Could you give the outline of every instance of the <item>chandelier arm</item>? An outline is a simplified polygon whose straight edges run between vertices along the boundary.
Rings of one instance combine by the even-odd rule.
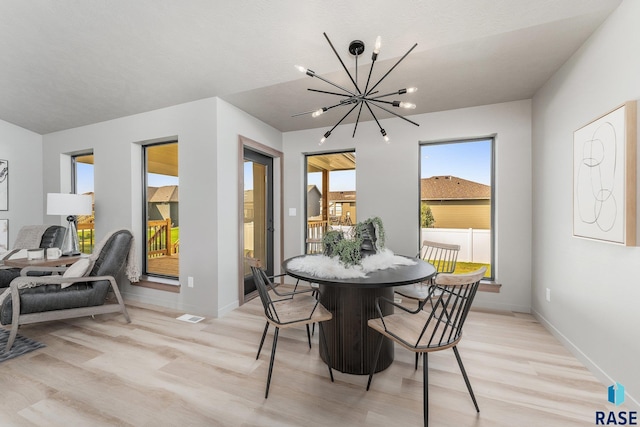
[[[329,132],[330,133],[349,115],[358,105],[359,104],[355,104],[337,123],[333,126]]]
[[[371,89],[372,90],[376,88],[391,72],[401,61],[405,59],[408,54],[417,46],[417,43],[415,43],[396,63],[393,67],[390,68],[387,72]]]
[[[310,91],[333,95],[346,97],[353,96],[355,96],[353,94],[341,93],[327,91],[309,88],[306,90]]]
[[[370,107],[369,103],[368,102],[364,102],[364,103],[367,107],[370,112],[370,113],[373,117],[376,123],[380,129],[380,130],[384,130],[383,129],[378,120],[376,116]]]
[[[419,126],[419,124],[388,109],[379,105],[378,105],[374,103],[370,104],[373,105],[393,115],[406,121],[415,125],[415,126]]]
[[[290,117],[296,117],[308,114],[311,114],[319,110],[317,109],[313,110],[312,110],[295,114]],[[326,107],[322,107],[323,112],[325,112],[330,109],[340,106],[345,105],[344,103],[340,103]]]
[[[400,93],[400,91],[394,91],[396,92],[386,93],[388,94],[379,95],[375,97],[371,97],[367,96],[367,98],[365,99],[375,101],[381,98],[394,95],[399,95]],[[371,95],[369,94],[368,94],[366,95]]]
[[[343,61],[330,40],[325,31],[323,34],[325,37],[331,48],[337,57],[343,68],[356,88],[358,94],[361,94],[357,84],[348,70]],[[356,62],[357,60],[357,56],[359,55],[356,55]]]
[[[359,103],[360,106],[356,120],[352,136],[352,138],[356,136],[355,135],[359,121],[359,118],[361,114],[362,108],[364,103],[362,102]]]
[[[353,96],[356,96],[357,94],[335,83],[334,83],[327,79],[323,77],[316,74],[315,73],[314,77],[318,78],[323,81],[336,87],[344,91]],[[360,94],[359,90],[358,93],[359,94]]]
[[[364,92],[366,95],[370,95],[369,91],[368,93],[368,88],[370,81],[372,73],[373,68],[375,63],[376,58],[372,58],[372,61],[369,72],[366,85],[364,91]],[[378,56],[376,55],[375,55],[376,57]]]
[[[367,101],[372,102],[384,103],[387,104],[394,105],[394,102],[390,101],[383,100],[372,98],[366,98]],[[371,104],[374,105],[376,104]]]

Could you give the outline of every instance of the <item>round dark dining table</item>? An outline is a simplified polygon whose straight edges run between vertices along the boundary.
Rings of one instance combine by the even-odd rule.
[[[282,265],[284,271],[291,277],[319,285],[319,300],[333,315],[333,319],[323,324],[332,368],[348,374],[369,375],[377,341],[378,333],[368,327],[367,321],[377,316],[375,305],[376,297],[385,297],[393,301],[394,293],[393,287],[425,281],[435,275],[436,271],[434,266],[418,258],[402,256],[416,262],[411,265],[396,265],[390,268],[368,272],[364,278],[354,278],[344,279],[319,277],[309,273],[288,268],[291,261],[303,257],[321,256],[319,255],[301,255],[285,260]],[[394,357],[393,342],[385,337],[375,372],[386,369],[392,362]],[[393,306],[382,303],[381,308],[384,315],[393,314]],[[325,355],[320,351],[321,356],[326,363]]]

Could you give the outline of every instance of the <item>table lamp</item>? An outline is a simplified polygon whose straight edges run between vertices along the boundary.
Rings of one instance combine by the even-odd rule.
[[[65,233],[61,250],[63,256],[71,256],[80,254],[78,237],[76,225],[76,215],[90,215],[92,212],[92,199],[91,195],[66,194],[60,193],[47,193],[47,215],[67,215],[68,226]]]

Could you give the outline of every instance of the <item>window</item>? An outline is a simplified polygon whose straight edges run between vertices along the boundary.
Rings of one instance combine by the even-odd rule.
[[[85,153],[71,156],[72,166],[72,192],[76,194],[88,194],[92,196],[93,201],[92,206],[95,206],[94,181],[94,156],[92,152]],[[77,228],[79,240],[80,252],[87,254],[92,253],[95,242],[94,236],[95,212],[94,209],[91,215],[82,215],[77,217]]]
[[[348,232],[357,221],[356,216],[356,184],[355,177],[356,157],[354,151],[346,152],[306,155],[307,172],[306,181],[306,214],[307,218],[306,243],[306,253],[317,253],[322,252],[322,237],[328,228],[341,229]]]
[[[163,277],[171,279],[177,279],[179,275],[179,204],[178,141],[143,146],[144,190],[144,199],[143,209],[145,221],[146,239],[145,251],[143,263],[144,274],[148,276]]]
[[[431,143],[421,143],[420,148],[420,241],[427,240],[461,245],[455,273],[462,273],[474,270],[483,265],[487,266],[486,278],[493,279],[494,241],[494,198],[493,167],[494,138]]]

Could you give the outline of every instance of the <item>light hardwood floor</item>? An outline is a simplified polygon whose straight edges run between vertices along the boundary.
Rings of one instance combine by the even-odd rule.
[[[191,324],[175,320],[181,313],[149,306],[128,305],[133,323],[127,325],[122,316],[110,315],[24,326],[19,333],[45,343],[47,347],[0,364],[0,426],[371,426],[416,426],[422,424],[422,366],[414,372],[414,354],[397,347],[392,367],[374,376],[370,392],[365,391],[367,377],[334,372],[335,383],[330,382],[327,369],[318,356],[318,333],[314,338],[312,350],[307,348],[305,328],[281,330],[269,398],[263,399],[272,340],[272,327],[259,360],[254,359],[264,325],[260,302],[256,299],[222,318]],[[459,349],[480,406],[481,414],[476,414],[451,350],[430,354],[430,426],[594,426],[595,411],[612,409],[606,401],[606,388],[529,314],[471,311]]]

